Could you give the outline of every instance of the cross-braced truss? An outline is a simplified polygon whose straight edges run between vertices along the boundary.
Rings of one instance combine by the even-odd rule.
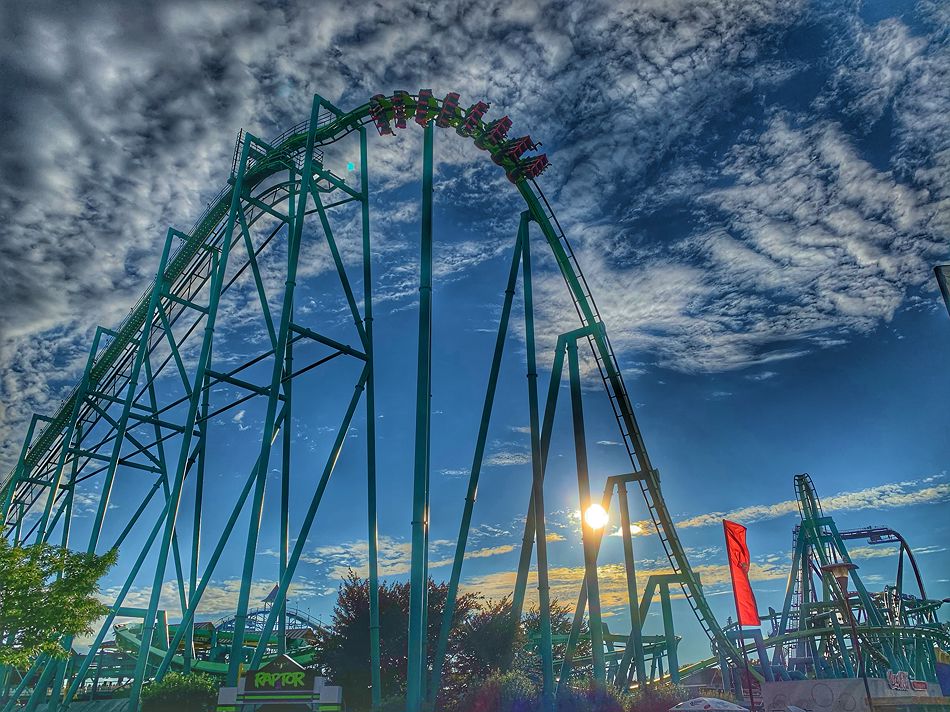
[[[89,653],[76,670],[66,662],[38,659],[11,700],[32,685],[31,709],[49,694],[50,709],[70,704],[118,616],[134,618],[117,639],[135,659],[129,707],[135,710],[143,683],[176,668],[215,671],[233,686],[243,664],[253,669],[287,647],[286,598],[349,428],[362,402],[365,421],[373,702],[380,703],[372,264],[366,124],[385,137],[415,121],[424,131],[417,389],[413,477],[412,554],[407,708],[414,711],[433,701],[438,693],[498,380],[519,274],[524,306],[533,483],[513,600],[514,615],[521,616],[532,558],[536,557],[541,620],[540,652],[545,703],[550,707],[557,692],[550,621],[543,484],[556,407],[566,358],[581,509],[591,504],[578,349],[589,349],[607,393],[631,463],[631,472],[608,479],[602,503],[608,508],[615,488],[621,505],[632,628],[629,636],[610,636],[601,619],[596,563],[601,534],[583,526],[586,577],[578,600],[568,653],[560,663],[560,680],[567,680],[583,614],[589,615],[595,677],[622,685],[663,674],[662,660],[675,680],[679,672],[670,606],[670,586],[680,588],[708,637],[735,662],[742,658],[712,614],[664,504],[657,473],[648,456],[606,329],[567,238],[535,179],[549,164],[530,137],[509,138],[510,119],[484,120],[487,103],[460,109],[456,93],[439,100],[426,91],[377,97],[348,113],[315,96],[310,119],[268,142],[243,131],[238,137],[230,181],[188,233],[169,229],[154,282],[116,330],[97,329],[81,381],[52,417],[34,416],[17,464],[1,491],[3,535],[17,542],[51,541],[97,553],[123,545],[137,527],[143,541]],[[431,669],[425,647],[428,531],[431,360],[433,143],[437,126],[473,139],[504,171],[524,201],[508,279],[449,584],[447,610]],[[293,402],[294,381],[331,364],[347,363],[354,390],[340,408],[338,425],[322,471],[308,491],[305,517],[291,530],[288,501],[291,484],[291,423],[305,405]],[[217,418],[253,401],[262,415],[257,458],[238,480],[239,492],[222,528],[210,536],[201,527],[208,505],[204,493]],[[539,400],[531,262],[531,230],[555,259],[579,318],[578,328],[558,337],[546,401]],[[202,660],[195,650],[195,615],[230,538],[240,540],[244,549],[242,577],[231,629],[230,652],[219,661]],[[294,308],[303,245],[317,239],[328,250],[354,336],[352,345],[326,335],[318,316]],[[279,538],[280,576],[266,617],[249,607],[269,463],[281,461]],[[642,600],[637,590],[626,485],[640,490],[673,570],[669,575],[651,578]],[[258,350],[236,359],[232,344],[220,336],[235,313],[228,299],[242,286],[257,300]],[[361,294],[352,286],[332,225],[333,209],[352,203],[358,207],[361,226]],[[322,148],[355,134],[360,146],[359,189],[325,167]],[[643,636],[640,623],[657,590],[664,608],[664,636]],[[131,607],[125,601],[140,573],[152,582],[145,606]],[[93,516],[77,542],[76,506],[92,490]],[[113,491],[128,478],[138,478],[139,493],[114,509]],[[165,610],[161,595],[169,568],[173,569],[178,610]],[[242,395],[220,404],[212,394],[224,385]],[[647,674],[644,661],[653,655],[653,670]]]

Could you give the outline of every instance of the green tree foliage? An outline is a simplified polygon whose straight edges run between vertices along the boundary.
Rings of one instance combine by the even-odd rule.
[[[370,704],[369,639],[369,582],[350,572],[341,584],[330,625],[321,627],[317,632],[316,667],[335,684],[343,687],[348,705],[354,709],[368,709]],[[383,697],[404,695],[407,672],[407,642],[409,599],[409,583],[382,583],[379,589],[381,676]],[[430,580],[428,590],[427,647],[431,661],[435,651],[447,594],[447,584],[437,584]],[[479,610],[479,598],[470,594],[458,595],[448,656],[453,661],[459,657],[459,623],[466,621]],[[466,662],[474,659],[468,655]]]
[[[205,712],[216,709],[218,691],[218,682],[210,676],[198,673],[186,674],[173,672],[168,674],[159,682],[151,682],[142,689],[142,712]]]
[[[525,614],[522,621],[513,623],[510,597],[495,601],[468,592],[458,597],[443,670],[441,692],[436,708],[440,710],[469,710],[465,705],[494,710],[493,701],[529,711],[526,700],[540,684],[538,649],[539,612],[536,607]],[[369,639],[369,582],[351,571],[341,584],[330,625],[319,628],[315,665],[333,684],[342,686],[349,707],[355,710],[370,709]],[[382,697],[391,701],[393,710],[404,704],[407,665],[407,640],[409,597],[409,583],[380,584],[380,635]],[[427,648],[430,667],[436,650],[448,587],[429,580]],[[556,635],[570,632],[573,612],[570,607],[553,602],[551,607],[552,627]],[[576,652],[578,658],[590,657],[590,645],[585,624]],[[589,663],[573,670],[572,679],[580,679],[582,688],[590,667]],[[555,656],[562,656],[564,645],[556,645]]]
[[[43,653],[64,658],[68,653],[59,642],[62,637],[90,633],[95,621],[107,613],[107,607],[96,598],[99,580],[117,560],[117,552],[113,550],[101,556],[72,552],[65,548],[42,544],[26,547],[13,546],[0,538],[0,654],[0,664],[24,667],[36,656]]]

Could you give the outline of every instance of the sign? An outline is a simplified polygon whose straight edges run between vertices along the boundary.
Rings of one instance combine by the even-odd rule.
[[[340,712],[343,708],[341,687],[327,686],[325,678],[316,676],[315,671],[305,669],[289,656],[284,655],[276,658],[259,670],[249,672],[240,678],[237,687],[222,687],[219,691],[217,712]]]
[[[928,691],[928,686],[926,681],[916,680],[912,680],[906,671],[897,671],[889,670],[886,674],[886,679],[888,687],[893,690],[900,691]]]
[[[886,674],[886,680],[889,688],[893,690],[906,691],[910,690],[910,679],[908,673],[905,671],[898,671],[888,670]]]
[[[310,692],[314,686],[315,671],[305,669],[289,656],[281,655],[259,670],[250,672],[246,675],[245,692],[285,691],[304,690]]]

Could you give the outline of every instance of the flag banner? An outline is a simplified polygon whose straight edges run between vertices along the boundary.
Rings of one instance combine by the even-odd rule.
[[[759,627],[760,623],[755,599],[749,579],[750,557],[746,541],[746,527],[731,521],[723,520],[723,524],[730,571],[739,625]]]

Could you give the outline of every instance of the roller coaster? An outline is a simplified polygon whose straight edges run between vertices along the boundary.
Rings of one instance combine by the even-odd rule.
[[[349,112],[315,95],[309,119],[268,141],[243,131],[237,137],[229,180],[188,232],[169,228],[154,280],[117,329],[97,327],[79,383],[51,416],[33,415],[17,463],[0,490],[2,535],[17,543],[68,543],[81,532],[87,552],[100,552],[136,541],[137,553],[89,650],[79,665],[40,656],[22,675],[3,712],[30,689],[27,709],[65,710],[87,683],[100,651],[112,645],[130,660],[129,711],[137,710],[143,685],[173,670],[205,670],[233,687],[242,669],[256,669],[280,653],[308,663],[309,647],[294,642],[294,628],[308,627],[287,610],[287,595],[351,425],[361,421],[366,463],[371,682],[374,709],[380,705],[375,370],[373,327],[373,231],[370,225],[369,132],[386,142],[415,123],[423,131],[421,224],[412,501],[407,711],[432,708],[440,686],[501,368],[520,276],[532,477],[518,571],[512,594],[513,613],[521,618],[532,560],[536,561],[540,622],[538,644],[545,709],[553,710],[559,685],[569,679],[572,666],[589,663],[596,679],[626,687],[665,678],[677,681],[702,668],[743,669],[746,650],[759,650],[741,631],[718,624],[676,532],[601,316],[567,237],[537,180],[550,164],[529,135],[512,139],[510,118],[485,119],[490,105],[480,101],[463,110],[456,92],[439,99],[425,91],[376,96]],[[431,425],[434,143],[437,128],[473,141],[504,173],[525,204],[518,221],[450,576],[446,609],[431,667],[426,649]],[[830,566],[849,562],[840,535],[801,484],[802,524],[796,537],[796,565],[781,619],[766,645],[774,649],[770,665],[762,654],[754,678],[772,680],[778,669],[817,676],[900,670],[930,680],[934,645],[946,646],[946,627],[934,621],[937,604],[894,591],[875,598],[859,585],[856,598],[837,587]],[[593,504],[585,437],[581,360],[593,358],[630,460],[630,472],[607,478],[601,503],[619,502],[632,626],[629,634],[611,634],[602,621],[597,565],[601,533],[582,522],[585,573],[570,635],[560,641],[551,632],[544,481],[562,378],[568,381],[581,511]],[[293,397],[294,383],[343,362],[353,383],[322,470],[315,480],[292,469],[292,425],[306,406]],[[253,400],[262,412],[259,450],[222,527],[209,536],[205,482],[220,417]],[[531,250],[532,231],[553,257],[577,314],[576,328],[557,335],[545,402],[539,394]],[[294,301],[308,244],[325,247],[358,344],[354,347],[328,335],[325,323]],[[279,459],[279,580],[268,608],[250,607],[268,470]],[[195,620],[229,539],[241,542],[243,567],[235,609],[226,624],[211,629]],[[627,486],[641,493],[671,569],[637,590]],[[246,287],[258,304],[261,351],[245,359],[220,334],[234,317],[222,297]],[[673,594],[684,596],[715,652],[708,661],[681,667],[670,601]],[[354,282],[335,233],[334,216],[356,207],[361,248]],[[358,187],[334,171],[324,152],[358,141]],[[664,634],[645,637],[641,624],[655,598],[663,609]],[[139,489],[131,505],[109,506],[116,487],[133,479]],[[133,607],[126,600],[141,574],[150,582],[144,607]],[[585,618],[592,646],[589,662],[573,658]],[[308,505],[297,530],[290,531],[291,496]],[[177,611],[161,600],[166,576],[174,577]],[[841,631],[844,607],[858,617],[856,637]],[[79,522],[77,501],[95,501],[92,517]],[[241,397],[217,403],[216,388],[235,389]],[[243,515],[250,522],[244,535],[234,531]],[[559,641],[567,652],[556,662],[553,650]]]

